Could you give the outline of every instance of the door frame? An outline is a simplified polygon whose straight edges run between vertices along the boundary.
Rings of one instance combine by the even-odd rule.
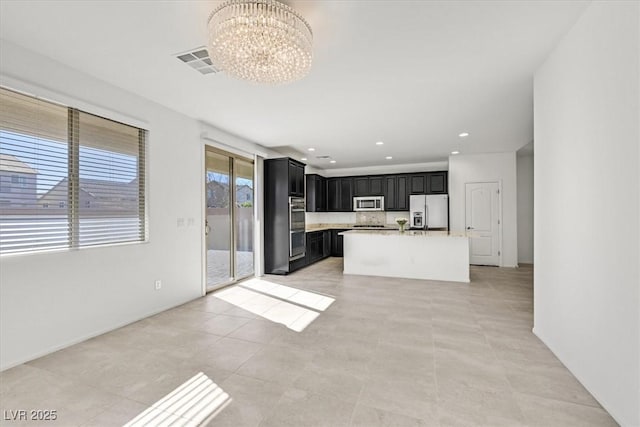
[[[499,246],[498,251],[499,252],[498,259],[498,267],[503,267],[503,219],[502,215],[503,211],[502,197],[503,193],[502,183],[502,179],[498,179],[494,180],[470,181],[464,183],[465,194],[464,201],[464,224],[463,228],[466,233],[467,227],[467,184],[492,184],[496,183],[498,186],[498,219],[499,223],[498,232],[498,242]]]
[[[232,285],[251,276],[239,278],[234,276],[233,280],[223,283],[216,289],[208,290],[207,286],[208,278],[207,249],[207,240],[206,229],[207,211],[206,180],[207,162],[207,151],[210,151],[233,158],[240,158],[245,161],[250,161],[253,165],[253,180],[254,184],[253,193],[254,236],[253,241],[253,255],[254,277],[260,268],[257,266],[258,260],[257,255],[261,254],[261,250],[256,250],[257,245],[261,243],[256,237],[256,229],[262,223],[257,220],[259,211],[256,198],[257,194],[257,169],[258,160],[257,156],[242,152],[233,152],[209,143],[203,141],[201,152],[202,156],[200,179],[201,210],[203,217],[200,230],[201,238],[201,283],[203,296],[209,292],[213,292],[224,287]],[[235,261],[236,241],[235,224],[231,223],[230,250],[230,263],[235,274]],[[230,165],[230,193],[229,197],[231,206],[235,204],[236,193],[235,195],[236,185],[234,177],[235,173],[232,165]],[[233,212],[230,219],[234,218]]]

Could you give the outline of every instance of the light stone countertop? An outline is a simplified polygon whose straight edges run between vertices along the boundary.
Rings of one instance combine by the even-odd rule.
[[[352,230],[341,232],[340,235],[366,235],[385,236],[428,237],[449,237],[464,238],[473,237],[472,233],[462,232],[452,232],[437,230],[407,230],[401,234],[398,230],[372,229],[367,230],[357,229],[356,230]]]

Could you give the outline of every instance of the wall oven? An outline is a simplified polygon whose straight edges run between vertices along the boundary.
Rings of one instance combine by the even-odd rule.
[[[353,205],[354,207],[354,211],[384,211],[384,196],[370,196],[368,197],[354,197],[354,201]]]
[[[289,197],[289,232],[290,248],[289,255],[290,261],[304,257],[306,248],[305,225],[305,199],[297,197]]]

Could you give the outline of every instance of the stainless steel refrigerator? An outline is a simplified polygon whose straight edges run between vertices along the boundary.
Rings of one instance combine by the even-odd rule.
[[[449,225],[448,220],[448,195],[410,195],[410,229],[448,229]]]

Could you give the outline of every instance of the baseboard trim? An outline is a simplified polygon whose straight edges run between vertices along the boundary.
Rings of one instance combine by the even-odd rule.
[[[74,345],[126,326],[163,312],[180,306],[203,296],[197,296],[199,297],[189,299],[171,306],[150,312],[140,317],[137,317],[131,320],[119,323],[112,327],[104,328],[100,330],[89,333],[76,339],[71,340],[59,345],[54,346],[42,351],[6,364],[0,366],[0,372],[4,371],[29,362]]]
[[[586,385],[581,379],[571,368],[566,365],[558,354],[554,349],[552,345],[540,335],[535,327],[533,327],[532,332],[554,355],[562,364],[576,379],[594,398],[611,417],[621,426],[635,426],[630,422],[626,422],[619,417],[610,410],[610,406],[605,398],[604,399]]]

